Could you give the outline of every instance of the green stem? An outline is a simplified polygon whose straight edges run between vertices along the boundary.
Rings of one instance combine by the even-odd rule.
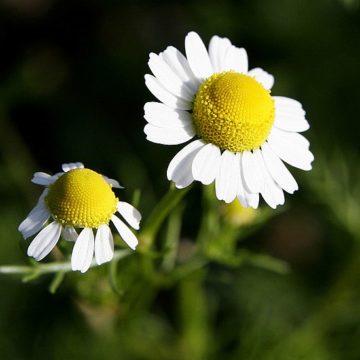
[[[167,230],[165,239],[164,244],[164,248],[165,252],[162,263],[162,269],[167,272],[171,271],[174,268],[179,244],[181,230],[182,220],[182,214],[184,207],[180,205],[175,208],[173,212],[169,216],[167,226]]]
[[[212,348],[210,331],[208,301],[204,283],[206,272],[202,271],[198,271],[197,273],[193,273],[191,277],[187,277],[182,279],[179,284],[179,292],[177,297],[178,301],[178,309],[180,328],[181,330],[179,338],[180,341],[179,346],[183,353],[183,358],[197,360],[208,359]]]
[[[139,235],[140,240],[140,248],[145,249],[150,249],[153,243],[157,233],[161,225],[165,219],[168,215],[180,201],[191,188],[191,185],[184,189],[177,189],[172,184],[171,186],[166,194],[154,208],[143,227]]]
[[[280,274],[287,274],[290,272],[290,268],[289,264],[284,261],[265,254],[258,254],[247,252],[244,249],[243,253],[244,257],[243,262],[253,265],[260,268]]]
[[[28,275],[32,274],[36,275],[40,275],[59,272],[67,272],[72,271],[71,262],[51,262],[53,263],[37,264],[35,266],[9,265],[0,266],[0,274],[15,274]],[[128,250],[118,250],[114,252],[113,261],[119,260],[131,254],[132,252]],[[95,260],[93,260],[90,267],[94,267],[97,266]]]

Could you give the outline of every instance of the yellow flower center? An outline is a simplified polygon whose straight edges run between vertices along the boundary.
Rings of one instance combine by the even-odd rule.
[[[116,207],[118,200],[111,188],[101,175],[89,169],[74,169],[65,173],[49,187],[49,191],[45,201],[52,215],[56,221],[64,225],[71,225],[77,227],[81,227],[98,228],[100,225],[109,223],[111,217],[116,211]]]
[[[274,103],[269,90],[267,90],[258,82],[252,77],[232,71],[228,71],[221,73],[216,73],[204,81],[197,92],[193,109],[193,119],[197,132],[198,136],[207,142],[215,144],[223,150],[238,152],[255,149],[261,146],[266,139],[270,131],[274,121]]]

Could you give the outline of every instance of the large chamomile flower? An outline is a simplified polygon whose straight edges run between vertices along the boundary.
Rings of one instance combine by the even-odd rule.
[[[39,261],[49,254],[57,243],[61,235],[66,240],[75,242],[71,259],[72,269],[86,272],[90,266],[94,255],[97,265],[110,261],[113,257],[114,249],[113,237],[109,225],[110,221],[114,224],[121,237],[131,249],[135,249],[138,243],[137,238],[127,226],[115,213],[119,212],[129,225],[135,229],[139,229],[139,223],[141,219],[140,213],[132,205],[118,200],[112,189],[121,187],[117,181],[106,177],[84,167],[83,163],[71,163],[62,165],[63,171],[52,176],[41,172],[35,173],[32,180],[33,183],[46,186],[37,204],[24,221],[20,224],[19,229],[25,239],[38,233],[29,246],[27,254]],[[95,238],[93,229],[97,229]],[[76,229],[80,229],[79,235]],[[49,219],[53,220],[48,223]]]
[[[284,191],[291,193],[298,189],[297,183],[282,161],[304,170],[310,170],[313,156],[309,149],[309,142],[300,133],[309,128],[302,105],[297,101],[286,97],[272,96],[270,90],[274,82],[274,77],[258,67],[248,71],[248,60],[246,51],[242,48],[237,48],[226,38],[212,37],[208,52],[199,36],[194,32],[190,32],[185,39],[186,57],[174,47],[169,47],[158,55],[151,53],[148,65],[154,75],[145,75],[146,86],[160,102],[149,102],[144,107],[147,124],[144,130],[149,141],[166,145],[180,144],[196,138],[177,153],[170,163],[167,172],[168,179],[174,181],[177,188],[184,188],[196,180],[206,185],[215,181],[217,199],[230,203],[237,197],[243,206],[257,208],[260,194],[272,208],[284,203]]]

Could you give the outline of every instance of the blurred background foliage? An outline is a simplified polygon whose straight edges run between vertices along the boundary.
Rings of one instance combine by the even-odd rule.
[[[136,253],[107,265],[91,269],[87,274],[67,273],[54,295],[48,291],[54,277],[50,274],[22,284],[20,276],[0,276],[0,359],[165,359],[360,360],[360,217],[359,122],[360,34],[359,0],[285,0],[115,1],[2,0],[0,4],[0,207],[0,264],[29,264],[26,254],[28,243],[21,239],[17,226],[34,204],[41,191],[29,181],[34,171],[57,172],[62,162],[78,161],[121,182],[127,189],[118,194],[130,202],[136,189],[141,189],[139,206],[145,219],[169,185],[166,179],[166,166],[179,147],[164,147],[147,142],[143,133],[143,104],[153,99],[143,84],[149,51],[159,52],[171,44],[183,51],[184,37],[189,30],[196,30],[207,44],[213,34],[229,37],[233,43],[247,48],[251,67],[261,66],[276,76],[274,94],[296,98],[303,103],[312,129],[307,133],[315,159],[313,171],[306,173],[292,169],[300,185],[300,191],[287,199],[285,206],[271,212],[265,205],[257,212],[245,210],[234,204],[227,206],[214,200],[213,189],[194,186],[161,227],[152,269],[142,255]]]

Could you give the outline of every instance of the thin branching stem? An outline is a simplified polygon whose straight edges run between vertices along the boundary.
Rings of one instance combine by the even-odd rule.
[[[72,271],[71,264],[70,260],[67,262],[59,262],[43,263],[35,264],[34,266],[14,265],[8,265],[0,266],[0,274],[12,274],[16,275],[17,274],[22,275],[35,274],[40,275],[59,272],[67,272]],[[113,261],[119,260],[133,253],[129,250],[118,250],[114,252]],[[98,266],[94,258],[92,262],[90,267]]]

